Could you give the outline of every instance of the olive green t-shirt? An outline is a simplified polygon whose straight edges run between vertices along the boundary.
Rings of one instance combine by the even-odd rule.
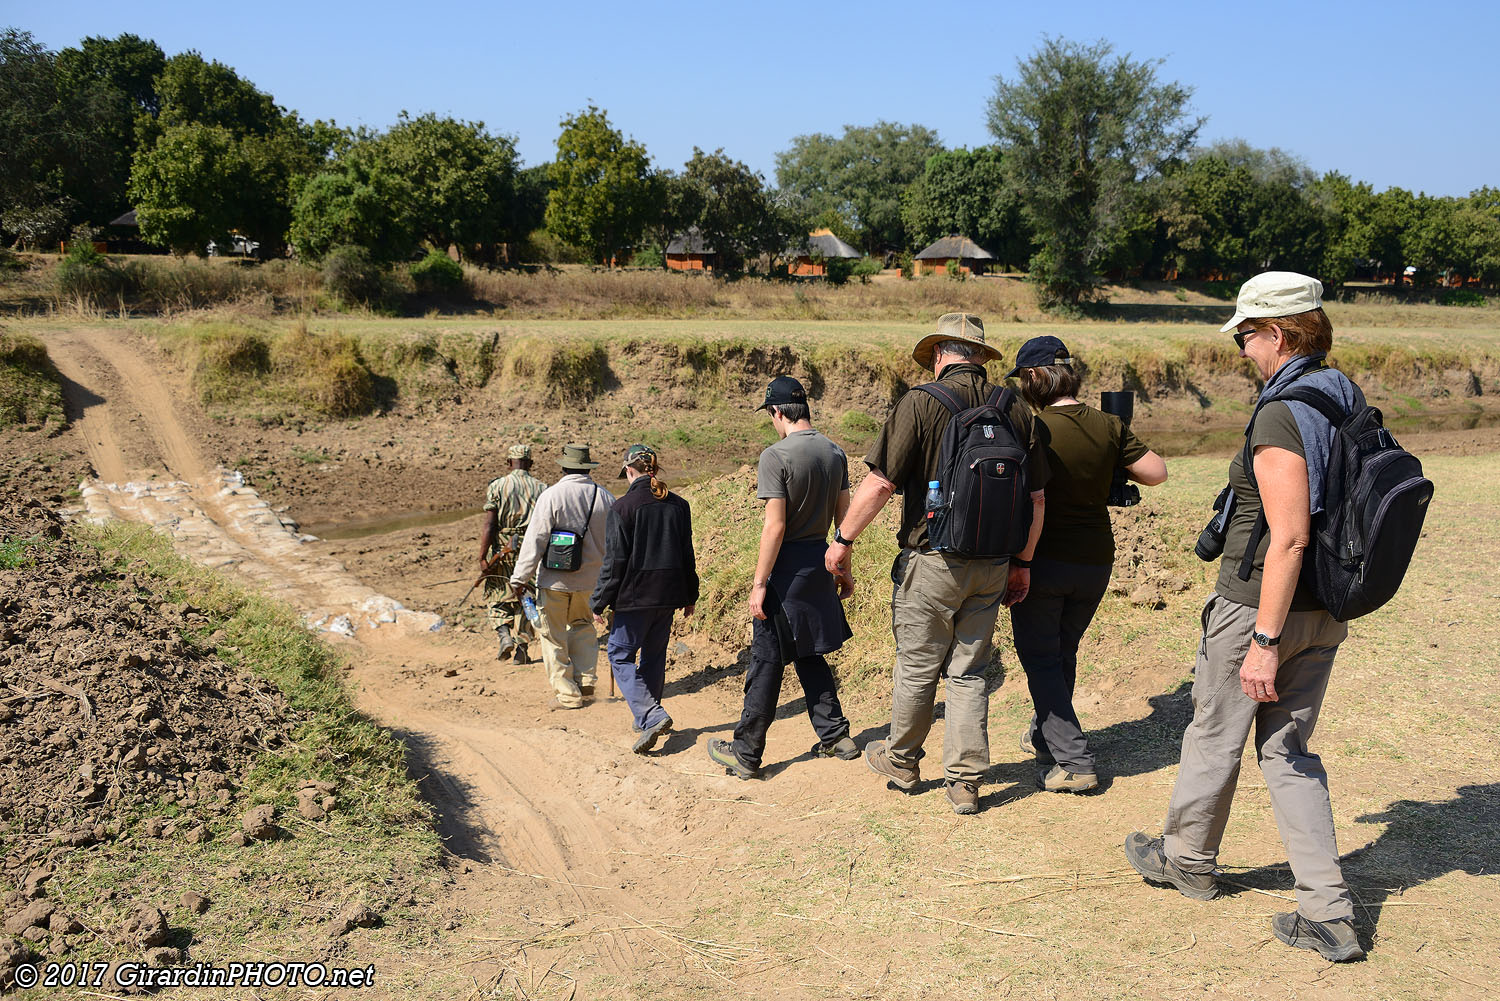
[[[1039,558],[1096,566],[1113,564],[1114,544],[1107,504],[1114,472],[1143,458],[1149,450],[1119,418],[1082,403],[1048,406],[1038,415],[1040,435],[1045,446],[1051,477],[1047,485],[1043,530],[1034,556]]]
[[[1218,594],[1244,605],[1258,607],[1265,556],[1269,546],[1269,531],[1264,534],[1256,551],[1250,580],[1241,581],[1238,572],[1254,526],[1263,509],[1258,490],[1252,487],[1243,467],[1242,452],[1237,452],[1230,465],[1228,482],[1235,494],[1235,507],[1226,529],[1226,541],[1216,588]],[[1278,401],[1266,405],[1255,419],[1251,451],[1262,445],[1279,447],[1305,457],[1304,447],[1296,421],[1287,402]],[[1309,611],[1323,608],[1304,581],[1300,579],[1290,604],[1293,611]]]
[[[897,544],[907,548],[924,548],[929,544],[925,508],[927,483],[937,478],[943,435],[953,414],[928,392],[912,389],[900,398],[864,460],[868,466],[894,483],[903,496],[902,518]],[[1031,491],[1043,490],[1049,479],[1045,452],[1037,436],[1035,419],[1016,395],[1006,415],[1016,430],[1019,441],[1026,443],[1028,486]],[[984,367],[970,362],[945,366],[939,382],[971,407],[982,403],[990,390]]]

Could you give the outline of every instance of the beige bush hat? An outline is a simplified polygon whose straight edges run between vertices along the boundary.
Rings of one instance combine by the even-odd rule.
[[[912,352],[912,358],[925,369],[932,369],[936,345],[944,341],[955,340],[970,343],[981,349],[981,363],[1001,358],[1001,352],[986,343],[983,322],[979,316],[966,313],[947,313],[939,318],[936,331],[925,336],[917,343]]]
[[[1257,274],[1243,284],[1237,299],[1235,316],[1221,327],[1221,332],[1230,332],[1248,319],[1272,318],[1293,315],[1322,307],[1323,284],[1318,280],[1298,273],[1275,271]]]
[[[598,467],[602,463],[591,461],[589,444],[569,443],[563,447],[561,456],[558,460],[558,464],[562,469],[574,471],[587,471]]]

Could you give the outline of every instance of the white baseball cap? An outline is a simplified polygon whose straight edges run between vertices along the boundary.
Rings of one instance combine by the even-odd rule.
[[[1221,332],[1230,332],[1248,319],[1272,318],[1298,314],[1322,307],[1323,284],[1318,280],[1295,272],[1274,271],[1257,274],[1242,285],[1236,303],[1236,312],[1232,319],[1221,327]]]

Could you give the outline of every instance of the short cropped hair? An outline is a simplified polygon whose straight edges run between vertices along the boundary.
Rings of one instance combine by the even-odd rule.
[[[978,356],[979,348],[971,342],[960,340],[945,340],[936,344],[934,348],[934,354],[945,354],[954,355],[971,360]]]
[[[810,420],[810,406],[806,403],[773,404],[773,409],[779,413],[783,418],[792,423],[796,423],[806,420]]]
[[[1304,312],[1282,317],[1254,318],[1249,320],[1255,330],[1264,332],[1274,325],[1280,328],[1288,348],[1293,353],[1299,355],[1326,353],[1331,350],[1333,329],[1322,307]]]
[[[1022,368],[1019,374],[1021,395],[1027,404],[1039,411],[1061,398],[1068,397],[1076,398],[1082,383],[1081,378],[1071,365],[1055,364],[1054,365]]]

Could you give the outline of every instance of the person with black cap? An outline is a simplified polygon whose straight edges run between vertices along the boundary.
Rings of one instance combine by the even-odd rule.
[[[1023,345],[1007,378],[1017,378],[1022,399],[1035,410],[1051,476],[1047,488],[1047,516],[1032,559],[1030,588],[1025,598],[1009,607],[1016,652],[1026,674],[1035,712],[1021,739],[1022,749],[1036,756],[1042,789],[1059,792],[1085,792],[1098,787],[1095,759],[1082,732],[1073,704],[1078,645],[1107,589],[1114,559],[1114,540],[1106,504],[1116,468],[1143,485],[1163,483],[1168,475],[1164,461],[1137,439],[1127,424],[1076,399],[1082,385],[1073,358],[1060,338],[1051,335],[1032,338]]]
[[[848,458],[840,447],[813,428],[806,392],[797,379],[783,375],[772,380],[758,409],[767,410],[779,440],[763,451],[758,464],[757,496],[766,503],[755,574],[748,603],[753,623],[751,662],[746,672],[744,707],[732,741],[711,738],[707,748],[710,758],[744,780],[758,775],[769,729],[778,705],[786,664],[794,663],[816,739],[812,754],[849,760],[860,756],[838,698],[835,679],[825,657],[840,648],[851,633],[840,602],[854,591],[852,576],[831,574],[822,563],[830,526],[842,518],[849,505]]]
[[[607,520],[602,568],[590,599],[590,608],[597,617],[612,607],[614,614],[607,645],[609,664],[620,691],[632,712],[636,736],[632,750],[639,754],[649,753],[674,724],[661,702],[664,689],[667,648],[675,610],[683,608],[685,616],[692,616],[699,592],[689,504],[661,481],[657,452],[642,443],[629,447],[618,475],[629,483],[626,492],[610,509]]]

